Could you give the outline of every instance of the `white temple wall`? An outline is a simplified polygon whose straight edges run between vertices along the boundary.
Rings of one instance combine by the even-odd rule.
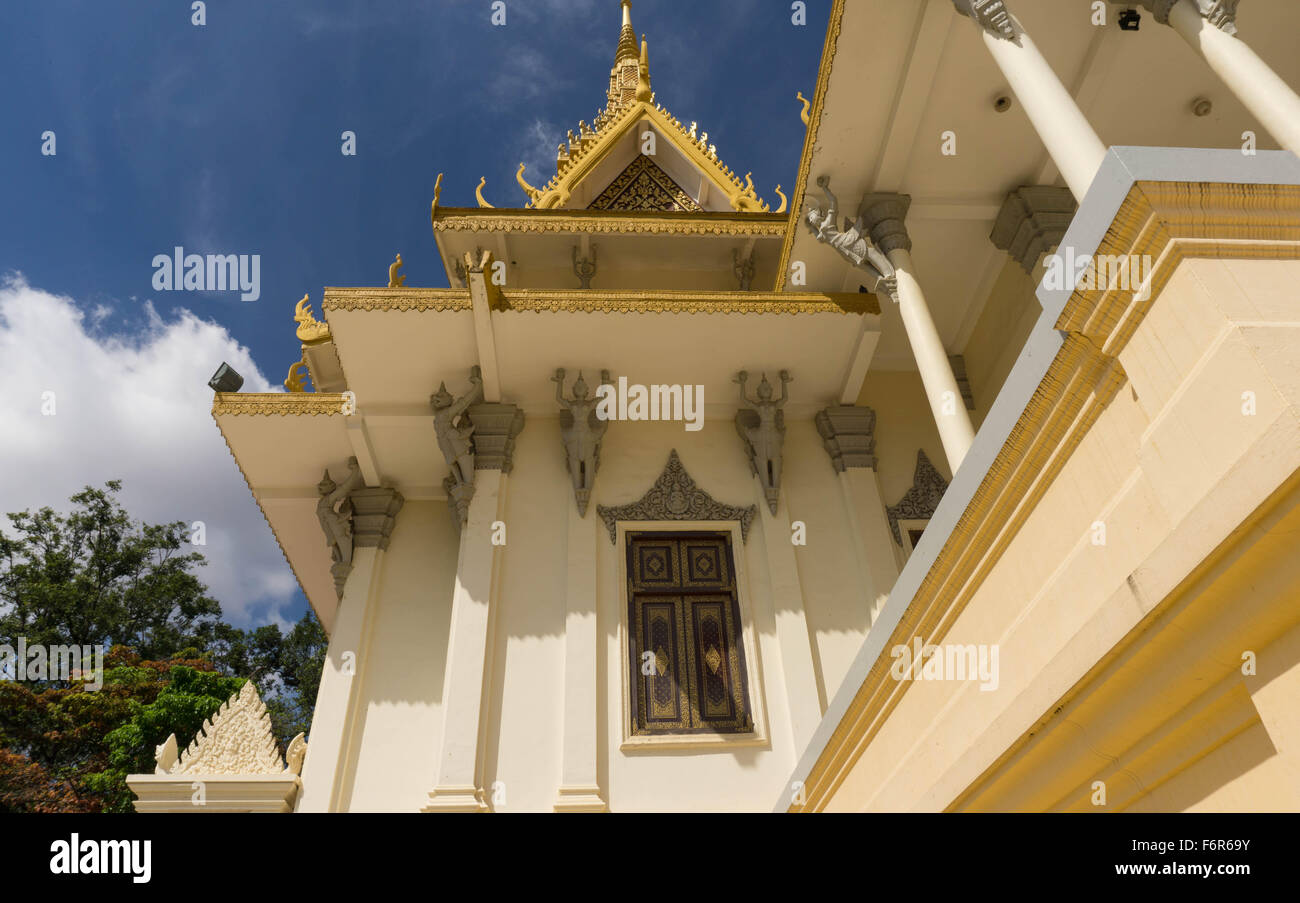
[[[422,806],[435,778],[434,766],[442,729],[442,692],[458,539],[446,503],[439,501],[407,501],[396,519],[388,551],[384,554],[382,579],[368,652],[357,656],[360,691],[352,733],[356,749],[342,784],[344,807],[351,811],[412,811]]]
[[[774,598],[763,517],[755,517],[747,543],[735,550],[742,573],[741,605],[757,647],[751,702],[766,730],[766,744],[692,749],[623,750],[623,599],[619,555],[596,511],[598,504],[621,505],[640,499],[661,474],[673,448],[696,483],[721,503],[742,506],[765,504],[731,420],[709,420],[695,433],[674,422],[614,423],[607,433],[592,502],[578,534],[594,542],[599,640],[591,677],[597,684],[596,754],[599,784],[613,810],[765,809],[795,764],[797,752],[786,679],[788,669],[810,659],[813,673],[794,703],[815,724],[866,634],[870,610],[857,567],[842,487],[810,417],[787,422],[781,516],[806,526],[807,545],[790,547],[799,598]],[[481,753],[483,789],[494,808],[503,811],[547,811],[554,805],[563,765],[569,512],[574,503],[556,417],[530,416],[517,444],[507,486],[506,539],[491,637]],[[389,550],[385,553],[370,646],[385,653],[358,655],[359,700],[350,735],[354,745],[342,784],[343,807],[354,811],[419,809],[435,781],[435,765],[441,739],[443,681],[459,538],[443,501],[408,501],[396,521]],[[787,662],[776,626],[778,613],[805,618],[803,647]]]

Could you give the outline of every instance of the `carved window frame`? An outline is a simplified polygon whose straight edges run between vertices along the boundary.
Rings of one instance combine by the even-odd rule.
[[[620,717],[622,736],[620,749],[624,751],[648,751],[679,748],[712,748],[721,749],[769,745],[765,700],[761,679],[761,665],[744,554],[745,547],[740,521],[618,521],[615,546],[618,551],[619,603],[618,641],[620,650],[619,663],[622,703]],[[709,732],[634,734],[631,676],[631,637],[628,560],[628,533],[729,533],[736,597],[740,621],[739,637],[743,654],[752,730],[744,733],[717,733]]]
[[[904,553],[904,560],[910,557],[915,548],[910,535],[913,530],[925,530],[930,522],[929,518],[914,518],[910,519],[898,519],[898,526]]]

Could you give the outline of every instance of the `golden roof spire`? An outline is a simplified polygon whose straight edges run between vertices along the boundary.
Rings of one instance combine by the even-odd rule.
[[[632,26],[630,14],[631,0],[622,0],[622,24],[615,62],[616,66],[626,59],[636,60],[637,56],[637,49],[635,32]]]

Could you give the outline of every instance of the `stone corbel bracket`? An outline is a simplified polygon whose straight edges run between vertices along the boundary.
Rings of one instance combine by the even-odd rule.
[[[1239,0],[1190,0],[1197,11],[1209,24],[1230,35],[1235,35],[1237,31],[1235,21]],[[1157,23],[1168,25],[1170,12],[1179,0],[1109,0],[1113,4],[1128,6],[1140,5],[1152,12]]]
[[[1019,45],[1020,41],[1018,28],[1003,0],[953,0],[954,5],[959,13],[972,19],[989,34],[996,38],[1007,40]]]
[[[1049,252],[1059,244],[1074,217],[1077,205],[1069,189],[1046,186],[1023,186],[1009,193],[1002,206],[989,238],[997,249],[1006,251],[1030,275],[1043,254]]]
[[[397,514],[405,502],[401,494],[391,488],[365,488],[356,457],[349,459],[349,476],[341,486],[334,484],[327,471],[318,487],[321,497],[317,513],[334,561],[331,570],[337,594],[341,600],[346,581],[353,567],[354,548],[371,547],[386,551]]]
[[[473,433],[473,468],[475,472],[482,470],[496,470],[508,475],[512,471],[515,440],[525,426],[525,415],[516,405],[503,403],[479,403],[469,407],[465,414]],[[443,483],[457,524],[462,527],[467,523],[469,508],[474,492],[474,482],[458,482],[450,475]]]
[[[876,414],[872,408],[850,405],[836,405],[822,410],[815,416],[815,424],[830,458],[832,466],[837,473],[842,473],[851,468],[876,469],[875,442],[874,432],[876,421]]]

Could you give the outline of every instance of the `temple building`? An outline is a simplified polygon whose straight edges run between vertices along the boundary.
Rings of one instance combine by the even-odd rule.
[[[790,129],[806,131],[799,169],[782,189],[729,168],[704,124],[678,120],[652,86],[653,41],[637,38],[625,0],[603,107],[560,143],[553,177],[518,170],[519,206],[493,206],[480,179],[477,208],[441,207],[435,186],[430,221],[450,289],[408,286],[398,257],[384,287],[328,288],[294,312],[303,353],[280,394],[216,393],[212,416],[331,642],[307,746],[267,772],[268,801],[242,784],[229,807],[307,811],[1232,810],[1300,808],[1300,378],[1300,118],[1299,7],[1288,1],[1173,0],[1102,4],[1077,0],[834,0],[817,84],[791,87]],[[187,767],[171,747],[156,786]]]

